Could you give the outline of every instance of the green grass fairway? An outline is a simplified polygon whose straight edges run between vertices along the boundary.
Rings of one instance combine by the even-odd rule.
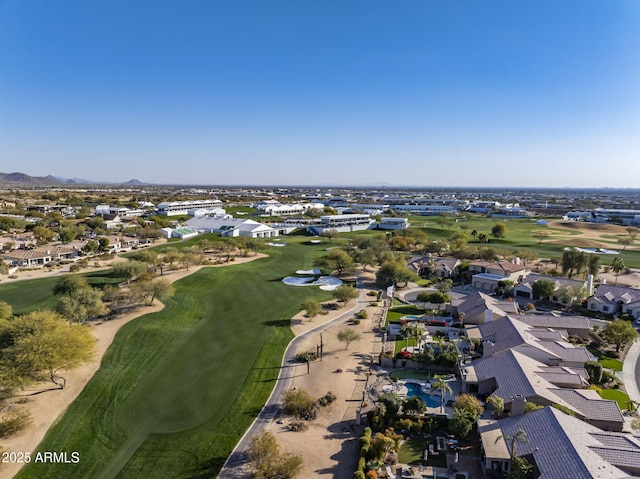
[[[311,255],[318,247],[299,244],[305,239],[287,238],[288,247],[269,249],[270,257],[245,264],[219,268],[206,268],[176,283],[176,293],[162,312],[147,315],[129,323],[121,329],[103,359],[100,369],[58,423],[52,427],[39,447],[38,451],[79,451],[81,459],[79,465],[31,464],[20,471],[19,478],[209,478],[215,476],[240,437],[259,412],[271,391],[278,374],[284,348],[292,337],[288,321],[306,298],[313,297],[321,301],[329,298],[329,294],[318,289],[286,286],[279,280],[298,269],[311,268]]]
[[[19,281],[0,285],[0,300],[8,303],[12,306],[14,314],[23,314],[38,310],[47,309],[54,309],[56,304],[56,299],[53,295],[53,287],[60,277],[49,277],[47,278]]]
[[[23,314],[38,310],[47,309],[55,309],[57,300],[53,295],[53,288],[61,276],[59,276],[14,282],[0,285],[0,300],[9,303],[13,308],[14,314]],[[100,287],[106,284],[118,284],[126,278],[118,277],[114,277],[110,275],[110,270],[103,270],[84,274],[87,278],[90,284]]]

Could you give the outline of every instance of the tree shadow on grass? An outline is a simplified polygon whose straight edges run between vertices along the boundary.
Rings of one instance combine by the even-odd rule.
[[[226,457],[215,457],[202,462],[198,466],[190,471],[187,477],[191,479],[209,479],[216,476],[220,471],[225,463]]]
[[[263,324],[267,326],[284,327],[288,328],[290,325],[290,319],[282,319],[280,320],[276,320],[264,321]]]

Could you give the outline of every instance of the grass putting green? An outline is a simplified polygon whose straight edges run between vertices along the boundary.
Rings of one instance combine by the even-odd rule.
[[[288,238],[288,246],[270,252],[271,257],[245,264],[219,268],[205,268],[175,283],[176,293],[162,312],[146,315],[131,322],[121,329],[103,359],[99,370],[64,415],[48,432],[37,450],[78,451],[82,460],[76,465],[29,463],[16,477],[23,478],[100,478],[104,477],[203,478],[215,477],[238,440],[257,415],[270,393],[279,372],[282,355],[292,336],[288,319],[299,310],[302,302],[310,297],[321,301],[329,298],[329,294],[316,288],[297,288],[284,285],[280,279],[298,269],[311,268],[311,257],[316,247],[298,244],[304,239]]]

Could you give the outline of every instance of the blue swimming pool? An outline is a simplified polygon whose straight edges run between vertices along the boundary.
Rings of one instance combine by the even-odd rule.
[[[417,396],[424,400],[428,407],[440,407],[440,400],[439,395],[435,396],[430,396],[423,392],[420,384],[412,383],[406,383],[405,385],[408,391],[407,393],[407,397]]]

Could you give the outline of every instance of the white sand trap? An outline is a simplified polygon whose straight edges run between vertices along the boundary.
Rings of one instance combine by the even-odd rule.
[[[278,243],[268,242],[267,245],[272,246],[278,247],[282,247],[286,246],[286,243]]]
[[[317,275],[321,274],[321,270],[317,269],[312,269],[310,270],[298,270],[297,269],[296,274],[305,275]]]
[[[329,291],[337,289],[343,283],[340,279],[329,276],[321,276],[316,280],[312,277],[294,277],[291,276],[283,278],[282,282],[288,285],[295,286],[319,286],[321,289]]]
[[[600,248],[593,248],[571,247],[565,247],[564,250],[567,251],[573,251],[573,250],[581,252],[590,253],[603,254],[614,255],[618,255],[619,251]]]
[[[314,244],[318,244],[324,242],[321,240],[310,240],[310,243]]]

